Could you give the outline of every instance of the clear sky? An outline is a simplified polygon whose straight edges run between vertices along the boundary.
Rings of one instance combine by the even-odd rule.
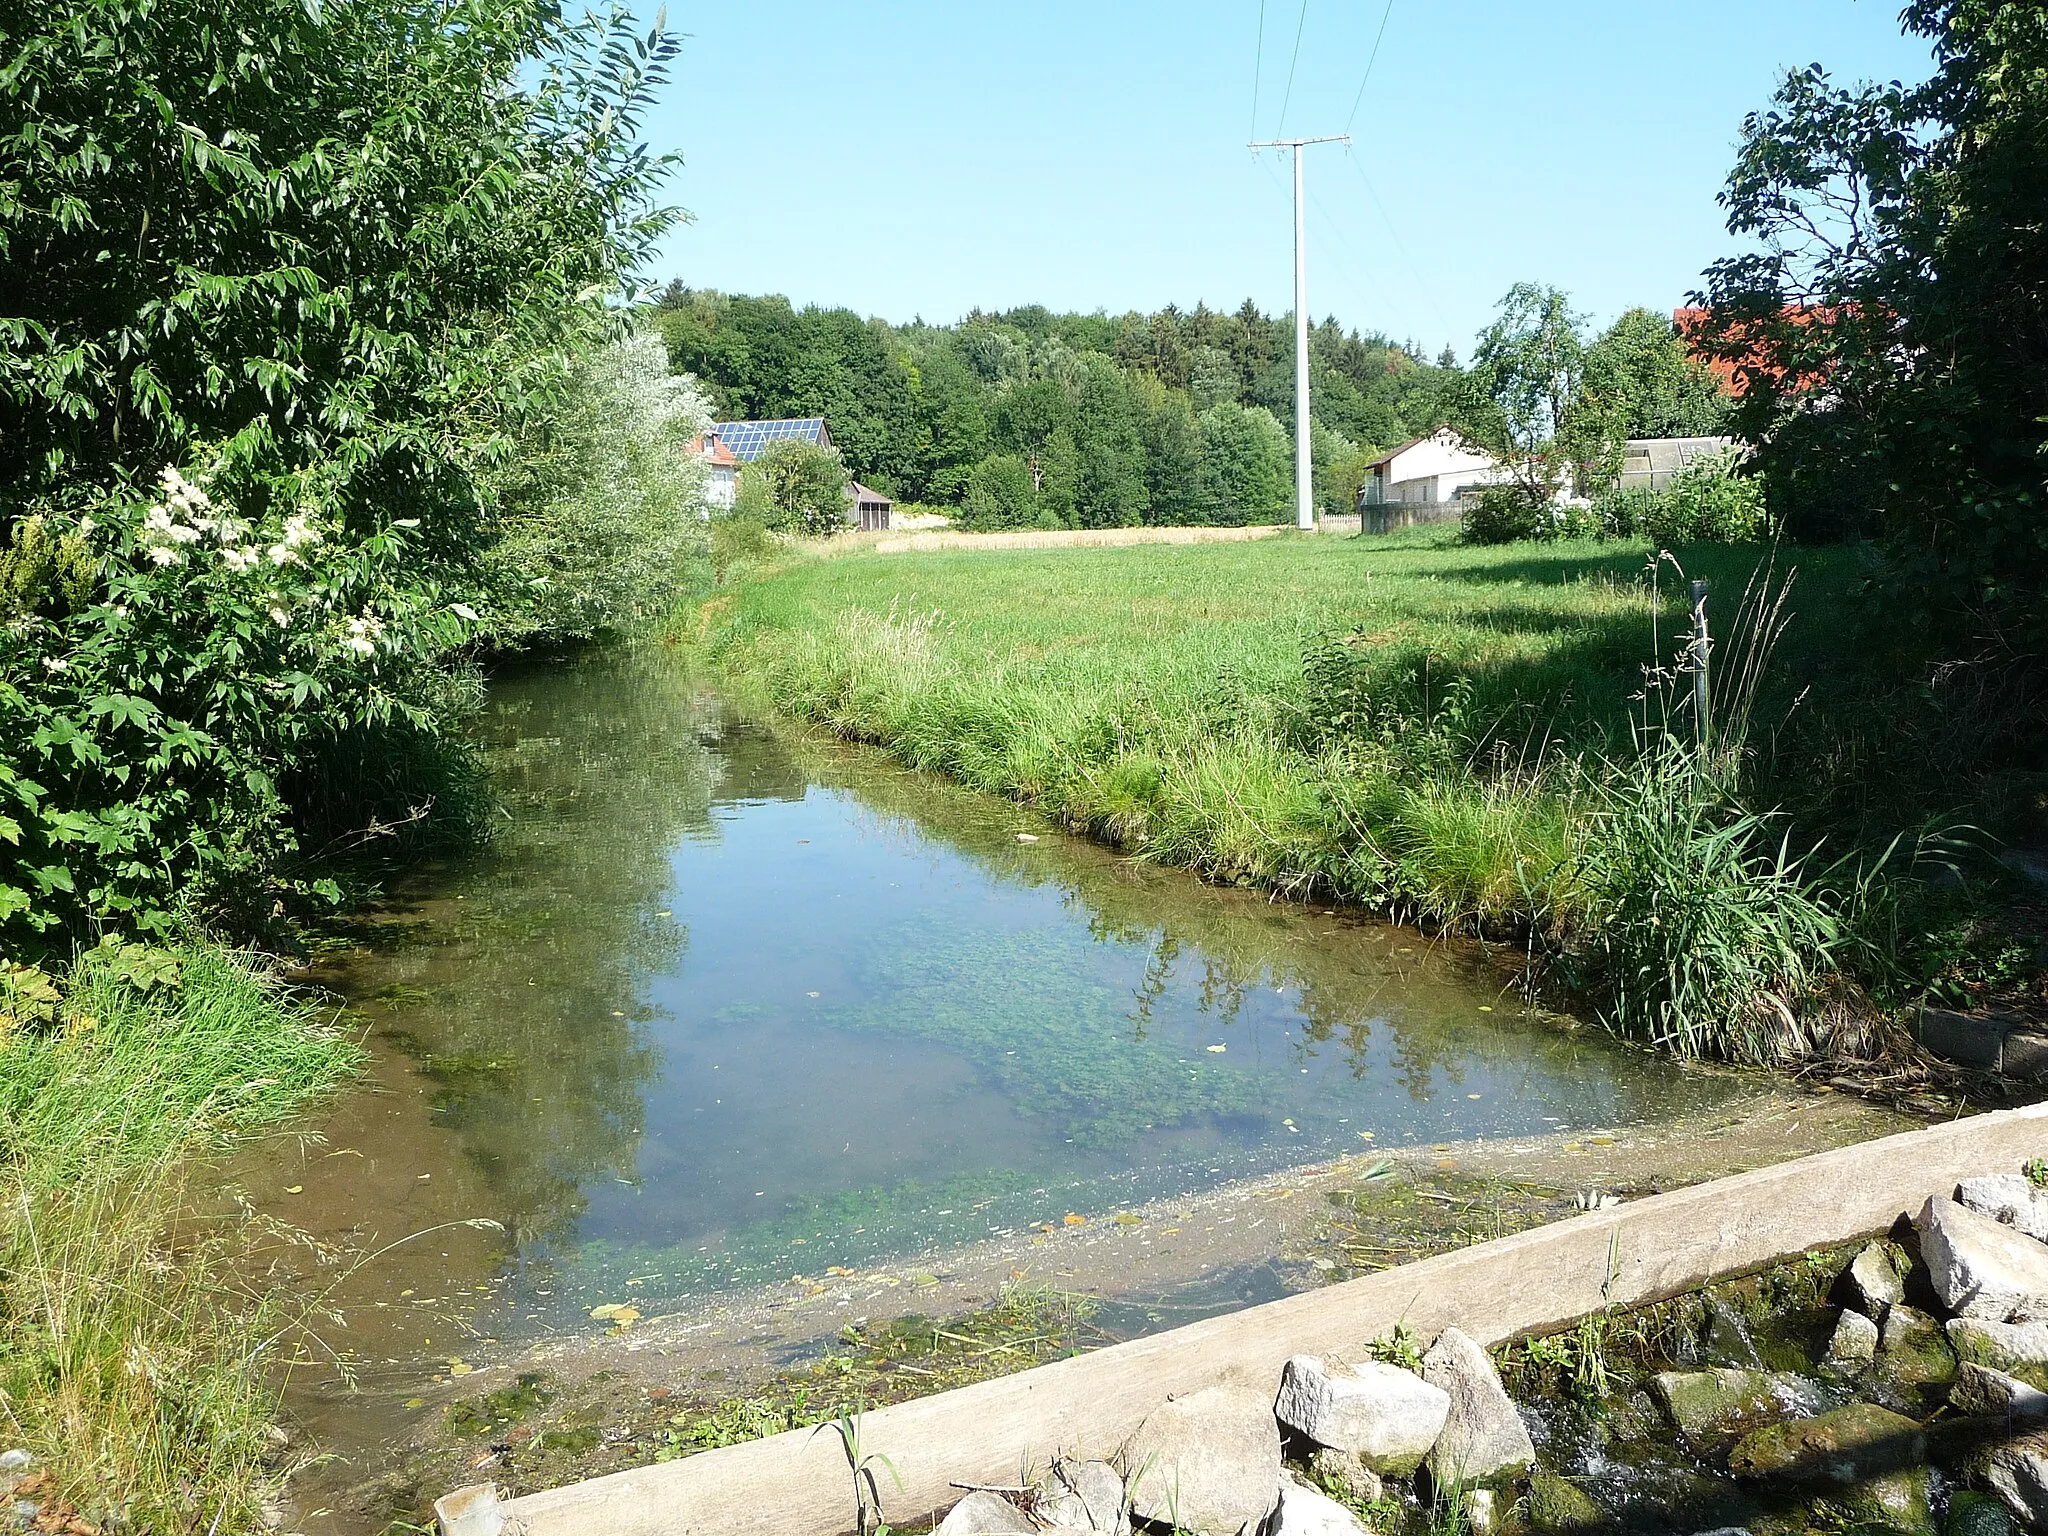
[[[1069,0],[997,5],[977,0],[750,0],[713,6],[671,2],[670,23],[688,36],[672,82],[647,127],[654,146],[686,154],[673,194],[696,218],[667,242],[655,276],[909,320],[1031,303],[1081,311],[1236,305],[1248,295],[1271,312],[1291,310],[1291,205],[1286,157],[1250,155],[1256,78],[1256,137],[1352,131],[1356,145],[1310,149],[1310,312],[1464,354],[1502,292],[1518,279],[1559,285],[1602,321],[1634,303],[1669,309],[1730,244],[1715,202],[1746,112],[1764,105],[1784,68],[1819,61],[1841,78],[1922,79],[1930,67],[1925,44],[1899,35],[1898,0],[1395,0],[1363,98],[1358,94],[1386,7],[1374,0],[1194,0],[1178,5]]]

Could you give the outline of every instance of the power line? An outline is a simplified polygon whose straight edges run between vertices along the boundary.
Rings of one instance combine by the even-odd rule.
[[[1394,0],[1388,0],[1381,23],[1363,76],[1350,113],[1346,120],[1344,131],[1348,134],[1361,104],[1393,9]]]
[[[1399,231],[1360,162],[1347,143],[1345,155],[1355,169],[1386,226],[1394,244],[1406,265],[1418,291],[1436,314],[1447,336],[1453,328],[1437,300],[1433,289],[1422,276],[1400,235]]]
[[[1278,131],[1284,133],[1286,112],[1291,98],[1291,92],[1303,34],[1308,0],[1302,0],[1288,78],[1279,120]]]
[[[1265,0],[1260,0],[1257,39],[1255,51],[1254,88],[1253,88],[1250,132],[1255,138],[1257,123],[1257,110],[1262,71],[1263,29],[1265,10]]]

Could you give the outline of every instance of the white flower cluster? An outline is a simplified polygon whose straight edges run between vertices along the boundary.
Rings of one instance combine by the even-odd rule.
[[[193,548],[211,537],[222,563],[234,574],[246,574],[266,560],[276,567],[301,562],[300,550],[320,543],[323,536],[308,513],[298,512],[286,518],[280,536],[265,549],[247,543],[253,530],[233,516],[217,514],[205,487],[186,478],[176,467],[166,467],[161,477],[163,500],[147,508],[138,540],[147,559],[161,568],[182,565]]]
[[[366,613],[358,617],[349,618],[345,624],[345,633],[342,641],[343,647],[361,657],[367,658],[376,655],[383,632],[383,624],[376,616]]]

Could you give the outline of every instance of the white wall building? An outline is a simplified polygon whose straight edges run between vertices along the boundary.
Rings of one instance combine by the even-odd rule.
[[[1468,446],[1454,430],[1442,428],[1432,434],[1411,441],[1374,462],[1360,492],[1360,506],[1438,504],[1454,501],[1462,491],[1501,483],[1510,477],[1495,459]]]

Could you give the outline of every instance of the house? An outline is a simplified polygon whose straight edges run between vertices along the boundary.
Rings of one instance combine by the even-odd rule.
[[[1444,428],[1410,441],[1370,464],[1359,498],[1360,508],[1390,505],[1447,507],[1467,492],[1504,482],[1508,477],[1501,465],[1489,455],[1472,448],[1451,428]]]
[[[1666,488],[1676,474],[1700,458],[1725,452],[1736,447],[1736,439],[1726,436],[1630,439],[1625,443],[1622,467],[1617,484],[1620,488],[1647,487],[1659,490]]]
[[[715,505],[730,509],[736,498],[738,472],[744,465],[753,462],[778,441],[804,440],[830,452],[835,448],[824,418],[798,418],[757,421],[717,422],[705,436],[694,441],[690,450],[710,465],[709,500]],[[854,482],[848,488],[848,517],[863,530],[886,529],[891,526],[892,502],[887,496]],[[728,465],[721,486],[721,463]]]
[[[736,501],[739,458],[712,432],[693,439],[687,452],[706,463],[705,501],[709,507],[730,511]]]

